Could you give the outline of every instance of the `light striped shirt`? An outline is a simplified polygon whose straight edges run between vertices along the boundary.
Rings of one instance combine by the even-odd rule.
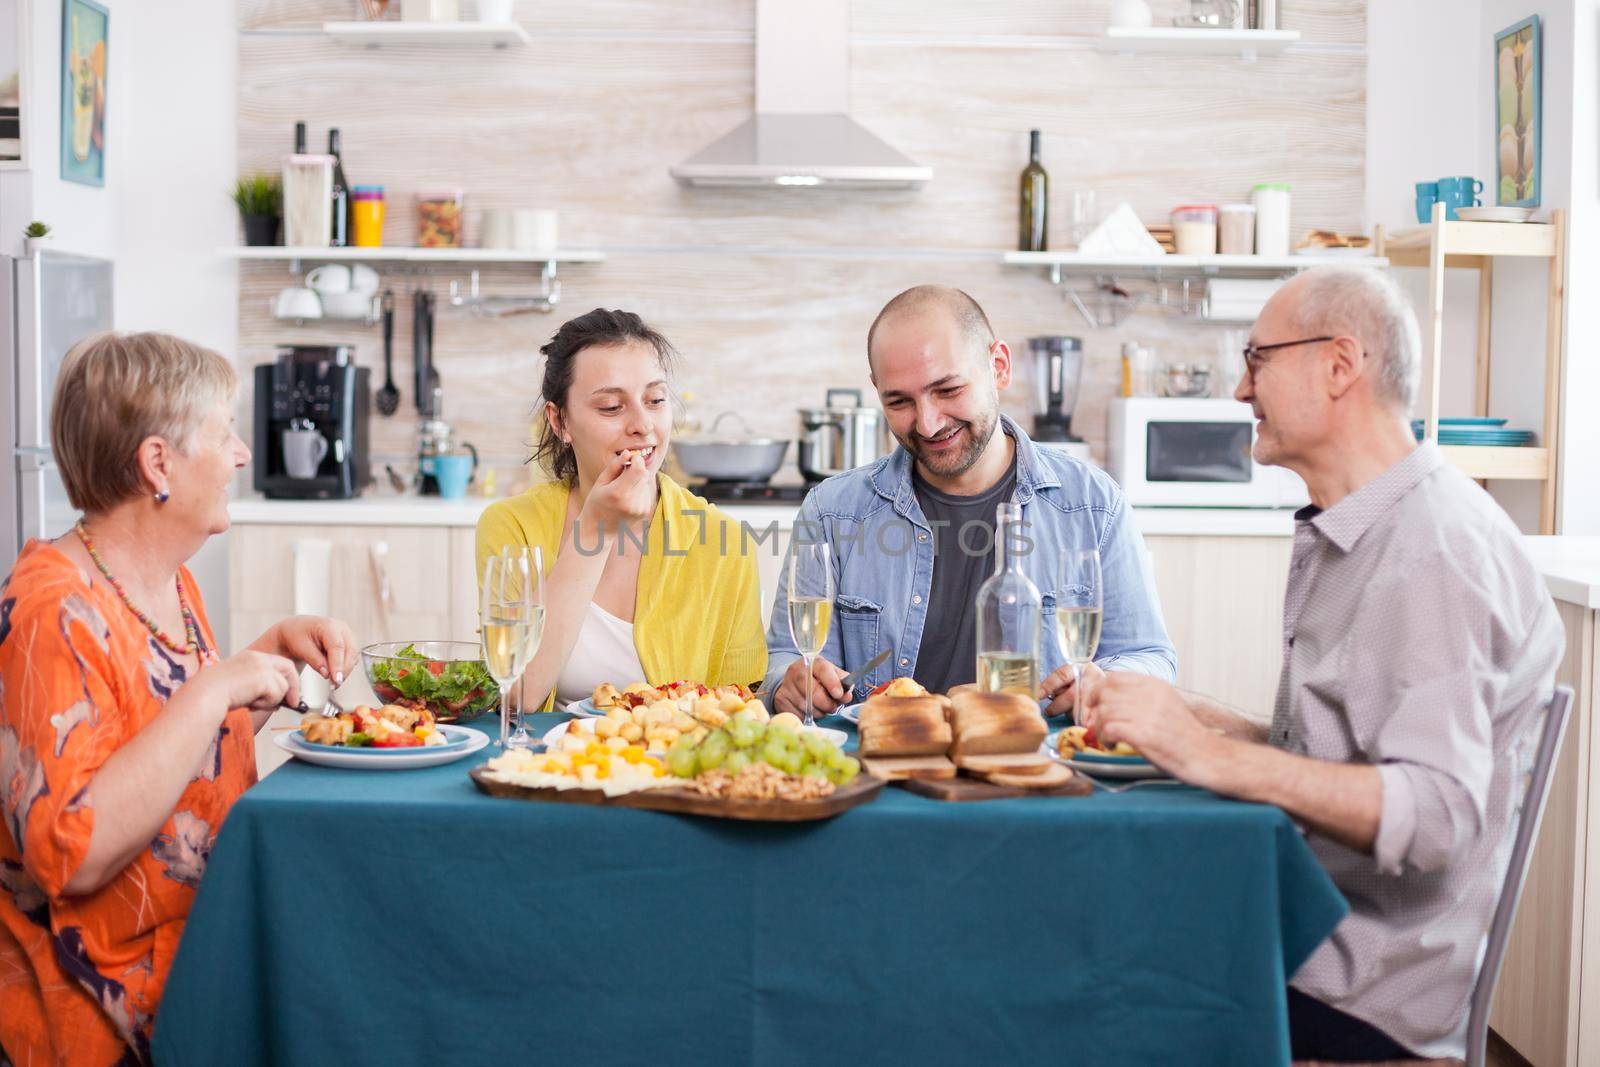
[[[1514,525],[1490,496],[1443,460],[1435,445],[1424,443],[1377,478],[1328,509],[1299,512],[1285,606],[1283,665],[1269,740],[1278,747],[1322,760],[1377,765],[1382,779],[1382,808],[1374,855],[1366,855],[1311,832],[1307,840],[1350,904],[1350,913],[1291,979],[1300,990],[1377,1027],[1420,1056],[1462,1056],[1470,993],[1506,866],[1541,707],[1549,698],[1565,635],[1552,601]]]

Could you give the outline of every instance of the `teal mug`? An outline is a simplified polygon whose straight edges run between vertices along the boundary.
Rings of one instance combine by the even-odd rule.
[[[1479,195],[1483,189],[1483,183],[1473,178],[1464,176],[1438,179],[1438,200],[1446,205],[1446,214],[1448,219],[1454,221],[1458,220],[1457,209],[1465,207],[1475,207],[1480,205]]]
[[[1439,198],[1439,190],[1438,183],[1433,181],[1415,182],[1416,198],[1415,206],[1417,222],[1425,225],[1431,222],[1433,205]]]
[[[448,499],[459,499],[464,498],[476,464],[476,457],[465,452],[432,457],[433,473],[437,481],[441,498]]]

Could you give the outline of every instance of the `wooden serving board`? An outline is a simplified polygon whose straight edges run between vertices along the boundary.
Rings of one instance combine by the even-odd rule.
[[[491,796],[550,802],[584,804],[753,821],[801,822],[827,819],[874,799],[886,783],[862,772],[850,784],[837,788],[830,796],[816,800],[798,801],[725,800],[705,796],[683,787],[666,787],[609,797],[599,790],[534,788],[501,782],[487,775],[483,766],[473,767],[469,773],[479,790]]]
[[[975,801],[1021,797],[1053,797],[1090,795],[1095,788],[1079,774],[1075,772],[1073,778],[1063,785],[1048,789],[1028,789],[998,785],[961,774],[952,779],[936,780],[904,779],[893,783],[915,794],[943,801]]]

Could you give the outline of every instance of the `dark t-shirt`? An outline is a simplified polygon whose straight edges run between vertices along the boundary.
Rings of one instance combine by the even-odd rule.
[[[1012,498],[1016,480],[1016,456],[1004,477],[991,488],[973,496],[952,496],[932,488],[914,470],[913,483],[918,503],[934,532],[934,567],[927,614],[914,672],[914,679],[932,692],[943,693],[953,686],[976,681],[976,637],[974,605],[980,587],[993,571],[997,505]]]

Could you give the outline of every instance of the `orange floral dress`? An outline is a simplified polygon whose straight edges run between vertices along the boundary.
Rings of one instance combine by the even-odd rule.
[[[85,860],[95,816],[87,786],[108,757],[158,715],[192,670],[173,658],[98,574],[88,580],[76,563],[44,541],[27,544],[0,592],[0,1006],[0,1047],[13,1064],[149,1063],[151,1032],[165,981],[215,836],[233,801],[256,780],[252,718],[246,709],[231,710],[171,816],[139,856],[105,886],[85,896],[64,896],[63,888]],[[216,647],[193,578],[185,568],[183,577],[206,649]]]

